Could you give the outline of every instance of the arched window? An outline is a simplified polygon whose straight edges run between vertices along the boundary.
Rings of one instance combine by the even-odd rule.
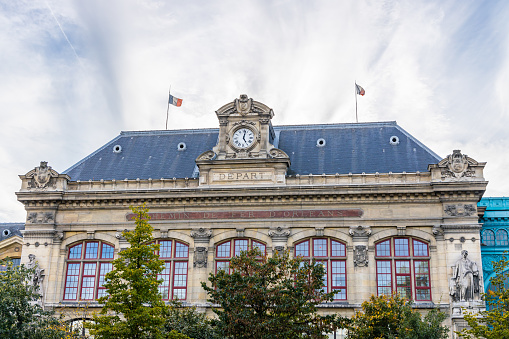
[[[230,260],[233,256],[239,255],[241,251],[246,251],[251,248],[258,248],[264,255],[266,252],[266,246],[264,243],[254,240],[246,238],[237,238],[225,241],[217,245],[215,253],[215,265],[216,273],[220,270],[229,270],[229,266]]]
[[[493,231],[491,230],[483,230],[482,235],[482,243],[487,246],[495,246],[495,235]]]
[[[164,270],[158,275],[158,279],[163,279],[163,283],[158,287],[164,301],[177,298],[184,301],[187,297],[187,281],[188,269],[189,247],[187,244],[174,240],[160,240],[156,242],[160,245],[159,254],[159,258],[165,262]]]
[[[413,299],[417,301],[431,301],[431,295],[430,271],[429,262],[429,247],[428,243],[412,238],[391,238],[376,243],[375,251],[377,278],[377,295],[397,293],[406,298]]]
[[[325,269],[324,284],[324,291],[329,292],[333,290],[341,290],[334,295],[335,300],[347,300],[346,265],[346,245],[340,241],[329,238],[310,238],[295,244],[295,257],[299,256],[305,259],[314,259],[319,263],[323,265]]]
[[[508,246],[509,244],[508,239],[508,235],[506,230],[501,229],[496,232],[496,245],[499,246]]]
[[[73,245],[68,249],[65,284],[64,291],[64,300],[94,300],[105,295],[105,288],[103,287],[105,275],[112,270],[112,262],[114,255],[114,246],[101,241],[84,241]]]

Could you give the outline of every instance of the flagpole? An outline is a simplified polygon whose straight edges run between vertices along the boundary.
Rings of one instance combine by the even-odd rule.
[[[356,80],[355,83],[355,92],[354,90],[355,95],[356,111],[356,121],[358,124],[358,120],[357,105],[357,89]]]
[[[168,125],[169,109],[169,104],[170,106],[169,100],[171,93],[171,86],[170,84],[169,90],[169,94],[168,103],[167,110],[166,125],[166,130],[168,130]]]

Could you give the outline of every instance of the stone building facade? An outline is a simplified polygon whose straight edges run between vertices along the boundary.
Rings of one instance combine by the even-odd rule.
[[[457,151],[442,159],[393,122],[351,124],[272,126],[273,109],[243,95],[215,111],[219,122],[219,129],[167,131],[125,132],[62,173],[58,173],[44,162],[21,177],[22,185],[17,196],[28,212],[24,234],[23,261],[32,253],[45,273],[43,303],[50,308],[71,309],[81,300],[89,301],[91,309],[97,306],[94,300],[105,293],[102,283],[114,257],[128,245],[121,235],[122,230],[134,228],[129,207],[145,202],[150,209],[154,236],[161,245],[160,256],[166,263],[161,290],[164,299],[177,298],[211,312],[200,283],[218,269],[227,269],[230,258],[241,250],[256,246],[270,255],[276,250],[287,249],[294,255],[319,259],[327,268],[327,289],[339,289],[334,302],[322,305],[321,312],[337,312],[349,316],[372,294],[399,293],[415,300],[415,307],[424,310],[437,306],[447,312],[451,332],[462,327],[461,307],[483,308],[478,291],[483,285],[478,216],[476,207],[487,186],[482,172],[485,165]],[[458,271],[473,278],[467,281],[461,280]]]

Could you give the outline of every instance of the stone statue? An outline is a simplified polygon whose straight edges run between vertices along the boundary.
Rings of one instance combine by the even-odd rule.
[[[42,296],[42,284],[44,277],[44,269],[41,269],[35,260],[35,255],[33,254],[29,254],[28,258],[29,258],[28,268],[30,269],[34,269],[34,271],[32,277],[32,284],[39,293]]]
[[[453,269],[453,274],[450,283],[450,294],[455,301],[465,302],[466,301],[473,301],[475,296],[479,296],[479,271],[476,263],[467,258],[468,254],[468,251],[464,250],[461,252],[462,258],[457,261]]]

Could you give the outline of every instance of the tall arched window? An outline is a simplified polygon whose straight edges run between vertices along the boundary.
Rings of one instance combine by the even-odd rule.
[[[377,295],[397,293],[406,298],[413,299],[417,301],[431,301],[431,291],[429,258],[429,247],[428,243],[412,238],[392,238],[376,243],[375,251],[377,278]]]
[[[482,235],[482,243],[487,246],[495,246],[495,235],[493,231],[491,230],[483,230]]]
[[[160,240],[156,242],[160,245],[159,254],[159,258],[165,262],[164,270],[158,275],[158,279],[163,279],[163,283],[158,287],[163,299],[164,300],[176,299],[183,300],[187,299],[187,281],[188,269],[189,247],[187,244],[176,240]]]
[[[266,252],[266,245],[263,243],[252,239],[244,238],[237,238],[225,241],[217,245],[215,255],[215,267],[216,271],[223,270],[228,271],[229,267],[230,259],[235,256],[239,255],[241,251],[246,251],[252,248],[258,248],[264,255]]]
[[[508,246],[509,244],[507,231],[502,229],[496,232],[496,245],[499,246]]]
[[[346,267],[346,247],[344,243],[330,238],[310,238],[295,244],[295,256],[299,256],[305,259],[314,259],[319,263],[323,265],[325,269],[324,284],[324,291],[329,292],[333,290],[341,290],[334,295],[334,300],[347,300]]]
[[[65,284],[64,291],[64,300],[94,300],[105,295],[104,280],[106,274],[112,270],[112,262],[114,255],[114,246],[102,241],[84,241],[73,245],[68,249]]]

